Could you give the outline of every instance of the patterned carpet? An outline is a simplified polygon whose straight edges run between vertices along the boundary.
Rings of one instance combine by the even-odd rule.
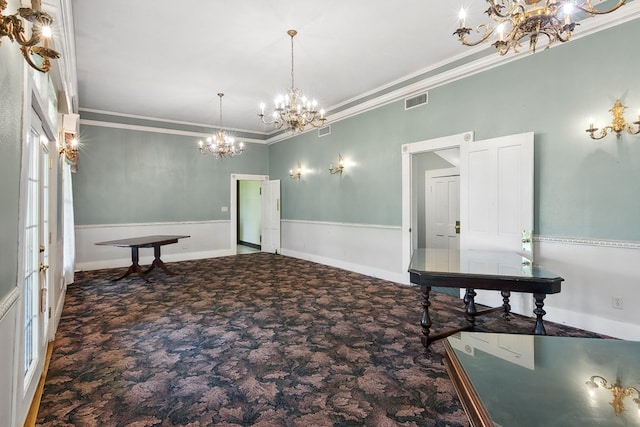
[[[68,291],[36,424],[42,426],[286,426],[464,426],[469,425],[442,363],[444,351],[440,342],[426,355],[420,343],[420,294],[419,289],[285,256],[261,253],[175,263],[168,265],[179,274],[171,277],[158,270],[150,273],[151,284],[133,276],[112,282],[124,269],[103,270],[79,273]],[[448,295],[436,294],[432,301],[434,329],[459,324],[463,312],[460,300]],[[516,316],[509,323],[496,316],[487,316],[478,322],[498,332],[531,332],[533,320]],[[597,336],[586,332],[546,322],[548,335]]]

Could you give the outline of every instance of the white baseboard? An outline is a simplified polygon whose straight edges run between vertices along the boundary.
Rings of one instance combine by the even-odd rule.
[[[165,262],[174,262],[199,259],[227,256],[235,254],[231,249],[225,249],[221,250],[206,251],[161,255],[161,259]],[[85,271],[112,268],[125,268],[131,265],[132,262],[130,257],[128,258],[122,258],[80,263],[76,263],[76,271]],[[139,262],[141,266],[149,265],[153,262],[154,256],[141,256]]]
[[[377,278],[398,283],[403,283],[404,276],[401,274],[379,269],[369,266],[361,265],[316,255],[289,250],[282,248],[282,255],[293,257],[342,269]]]
[[[614,320],[578,312],[571,311],[560,308],[554,307],[549,308],[545,306],[547,314],[544,316],[544,320],[580,328],[589,331],[625,340],[636,341],[640,341],[640,331],[638,326],[624,322]]]
[[[161,258],[165,261],[176,261],[226,255],[230,254],[230,220],[222,221],[198,221],[167,223],[107,224],[84,226],[76,226],[76,255],[75,270],[87,270],[124,267],[131,265],[131,252],[129,248],[95,245],[98,242],[149,235],[187,235],[191,237],[181,239],[175,244],[163,246],[161,250]],[[152,249],[140,249],[140,256],[141,264],[153,262]]]

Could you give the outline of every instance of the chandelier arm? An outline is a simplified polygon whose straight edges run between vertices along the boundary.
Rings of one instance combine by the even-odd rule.
[[[608,135],[608,130],[612,129],[610,128],[612,127],[608,126],[600,130],[600,136],[594,136],[595,134],[595,130],[591,132],[590,133],[590,137],[595,140],[600,140],[604,138]],[[606,380],[604,380],[605,382],[606,385]]]
[[[575,8],[586,13],[590,15],[601,15],[610,13],[620,8],[625,4],[627,0],[618,0],[617,4],[610,9],[606,10],[600,10],[595,8],[591,3],[591,1],[587,1],[586,3],[574,5]],[[586,8],[584,5],[586,4]]]
[[[627,132],[628,133],[632,135],[635,135],[640,133],[640,125],[638,125],[638,129],[636,130],[633,129],[633,125],[628,123],[625,125],[625,129]]]
[[[471,32],[471,28],[461,28],[457,30],[453,33],[458,35],[460,40],[464,45],[469,46],[475,46],[481,43],[486,41],[494,33],[495,29],[490,27],[486,24],[481,24],[476,27],[475,32],[479,35],[483,30],[484,32],[479,40],[473,42],[468,40],[465,35]]]

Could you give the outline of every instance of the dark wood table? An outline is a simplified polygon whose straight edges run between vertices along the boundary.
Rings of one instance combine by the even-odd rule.
[[[176,274],[169,270],[160,258],[161,252],[161,246],[169,244],[177,243],[179,239],[191,237],[187,235],[153,235],[108,241],[99,242],[95,245],[100,245],[122,247],[127,247],[131,248],[132,264],[125,273],[114,281],[120,280],[133,273],[138,274],[143,280],[149,282],[145,275],[156,267],[160,268],[168,274],[172,275]],[[139,248],[150,248],[154,247],[154,259],[150,267],[144,272],[139,264]]]
[[[560,292],[563,278],[533,263],[528,259],[514,252],[508,252],[477,250],[456,250],[420,248],[414,251],[409,268],[411,283],[421,286],[423,313],[421,321],[423,346],[427,349],[431,342],[444,338],[462,330],[474,330],[476,316],[501,310],[507,318],[511,308],[509,302],[511,292],[533,293],[536,308],[533,310],[536,320],[533,332],[538,335],[546,335],[542,317],[546,314],[543,308],[546,295]],[[432,322],[429,312],[430,302],[430,294],[432,286],[452,288],[466,288],[464,300],[466,325],[457,329],[445,331],[435,335],[430,334]],[[477,310],[475,303],[476,289],[493,290],[500,291],[503,298],[502,306],[481,311]]]

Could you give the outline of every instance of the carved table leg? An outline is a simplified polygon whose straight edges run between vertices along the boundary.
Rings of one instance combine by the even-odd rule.
[[[475,297],[477,294],[473,288],[467,288],[464,298],[464,301],[466,305],[465,316],[466,320],[471,324],[469,325],[473,328],[475,325],[475,318],[477,314],[477,309],[475,305]]]
[[[152,270],[156,267],[157,267],[161,268],[164,272],[170,275],[174,275],[177,274],[168,269],[164,263],[160,258],[161,253],[160,246],[161,245],[154,245],[154,259],[151,265],[148,270],[145,271],[145,274],[149,273]]]
[[[422,296],[422,302],[423,312],[421,322],[422,331],[423,337],[422,335],[421,339],[422,344],[427,350],[430,343],[429,336],[432,323],[429,313],[429,309],[430,305],[429,299],[431,288],[432,287],[423,285],[421,286]]]
[[[132,264],[125,273],[125,274],[118,278],[113,280],[116,281],[123,279],[133,273],[137,273],[141,278],[148,282],[149,281],[145,276],[139,264],[139,247],[131,247],[132,255]]]
[[[510,303],[510,291],[501,291],[501,294],[503,298],[503,318],[508,321],[509,321],[511,316],[510,315],[511,308]]]
[[[536,316],[536,321],[534,331],[534,335],[546,335],[546,331],[543,322],[543,316],[547,313],[543,309],[544,304],[544,300],[546,296],[545,294],[537,293],[533,294],[535,301],[536,308],[533,311]]]

